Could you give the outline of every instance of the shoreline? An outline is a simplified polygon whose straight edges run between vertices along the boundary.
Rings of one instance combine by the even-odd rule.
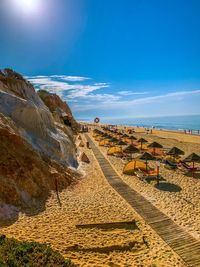
[[[175,132],[179,133],[195,135],[200,135],[200,124],[196,122],[191,125],[187,125],[188,121],[187,120],[183,123],[178,123],[178,125],[176,122],[172,123],[173,122],[173,118],[178,117],[178,118],[185,117],[199,117],[199,121],[200,121],[200,117],[199,113],[194,115],[170,116],[156,117],[152,117],[146,118],[148,117],[140,118],[132,118],[133,122],[128,122],[131,118],[124,118],[124,121],[127,121],[125,124],[122,119],[118,119],[120,121],[110,120],[110,122],[103,122],[100,124],[105,125],[111,125],[115,126],[126,127],[145,128],[150,130],[153,129],[163,131]],[[86,120],[88,119],[82,120],[80,118],[79,123],[92,124],[94,124],[93,120]],[[164,118],[169,118],[169,122],[167,121],[159,122],[159,119],[163,119],[161,118],[166,119]],[[150,120],[155,119],[155,122]],[[167,126],[169,123],[169,127]],[[173,127],[175,126],[177,125],[177,127]],[[136,121],[139,120],[138,122]],[[171,128],[170,126],[171,123]]]
[[[152,131],[152,133],[149,132],[149,133],[146,132],[144,127],[140,127],[124,125],[119,124],[121,125],[115,125],[117,129],[134,129],[135,133],[135,134],[139,134],[147,137],[156,136],[162,138],[169,138],[179,140],[180,142],[195,143],[200,144],[200,135],[196,134],[192,134],[186,133],[179,131],[167,130],[162,129],[162,130],[154,128],[155,129],[151,129]],[[108,124],[100,123],[96,124],[91,122],[90,123],[86,122],[79,122],[83,125],[85,125],[93,128],[97,127],[98,128],[99,127],[111,125],[112,124]]]
[[[168,132],[172,132],[185,134],[189,135],[200,136],[200,128],[199,130],[195,129],[190,129],[186,128],[180,129],[165,128],[165,127],[162,128],[154,126],[147,126],[128,124],[119,124],[105,123],[101,123],[95,124],[94,122],[80,121],[78,122],[81,124],[86,124],[95,126],[102,125],[100,126],[105,126],[112,125],[114,127],[138,128],[141,129],[155,130]]]

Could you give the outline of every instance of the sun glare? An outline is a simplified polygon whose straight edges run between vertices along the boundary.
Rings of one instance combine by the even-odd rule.
[[[13,0],[13,5],[14,3],[15,7],[19,9],[25,13],[33,13],[37,11],[39,7],[39,1],[42,1],[40,0]]]

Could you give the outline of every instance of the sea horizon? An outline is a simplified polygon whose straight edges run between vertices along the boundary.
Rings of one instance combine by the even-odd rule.
[[[145,117],[121,118],[102,118],[100,121],[101,123],[119,125],[123,125],[150,128],[162,129],[178,131],[190,130],[194,131],[194,133],[200,130],[200,114],[196,114],[192,115],[186,115],[164,116]],[[92,122],[94,121],[90,118],[85,118],[83,119],[77,119],[78,121],[87,122]]]

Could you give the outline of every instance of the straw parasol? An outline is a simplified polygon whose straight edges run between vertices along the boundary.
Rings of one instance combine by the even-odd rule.
[[[146,170],[147,172],[148,161],[153,160],[155,160],[155,157],[151,154],[147,152],[145,152],[138,158],[145,161],[146,165]]]
[[[195,162],[198,163],[200,162],[200,156],[194,153],[193,153],[188,156],[182,161],[187,162],[192,162],[193,163],[192,166],[192,174],[194,178],[195,168]]]
[[[122,146],[128,145],[127,144],[127,143],[121,140],[116,144]]]
[[[140,149],[142,149],[142,145],[143,143],[147,143],[149,141],[145,140],[147,139],[142,138],[138,139],[138,141],[141,145]]]
[[[102,137],[107,137],[108,135],[109,134],[106,133],[102,134]]]
[[[162,148],[164,147],[160,144],[156,142],[153,142],[149,145],[148,146],[149,148],[153,148],[153,155],[155,155],[155,149],[158,148]]]
[[[123,151],[123,152],[127,154],[131,154],[131,158],[132,158],[132,154],[140,152],[139,151],[139,149],[132,145],[130,145],[126,147]]]
[[[129,137],[126,133],[122,135],[122,138],[126,138]]]
[[[130,153],[130,154],[134,153],[138,153],[139,151],[139,149],[132,145],[130,145],[126,147],[123,151],[126,153]]]
[[[94,129],[94,132],[97,133],[102,133],[100,130],[96,129]]]
[[[128,144],[122,140],[120,140],[120,141],[115,144],[119,146],[120,146],[120,147],[122,151],[122,146],[124,146]]]
[[[166,154],[168,155],[172,155],[173,157],[183,155],[186,153],[180,149],[176,147],[174,147],[170,149]]]
[[[109,142],[114,143],[118,142],[119,140],[117,138],[113,137],[110,139],[109,138]]]
[[[137,140],[137,138],[132,135],[133,136],[128,136],[127,139],[131,140],[131,144],[133,144],[133,140]]]

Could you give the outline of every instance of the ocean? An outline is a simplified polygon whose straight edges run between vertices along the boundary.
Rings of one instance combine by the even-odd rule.
[[[113,119],[103,119],[102,117],[101,121],[102,123],[106,123],[119,125],[138,126],[149,128],[156,127],[154,128],[160,129],[173,130],[177,131],[192,130],[194,134],[198,133],[198,129],[200,132],[200,115],[189,115],[185,116],[172,116],[164,117],[134,118]]]

